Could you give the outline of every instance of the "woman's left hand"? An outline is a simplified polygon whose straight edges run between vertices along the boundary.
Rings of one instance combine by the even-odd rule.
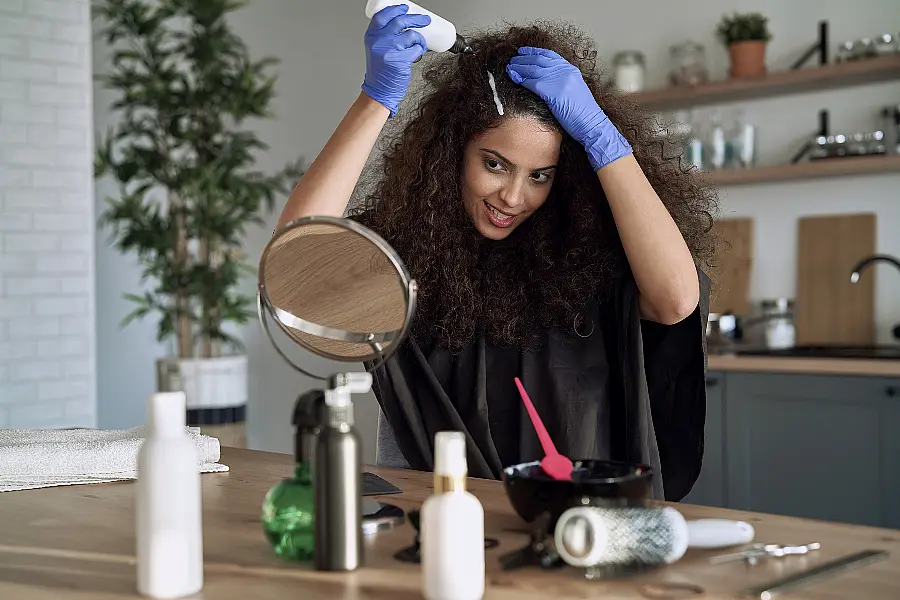
[[[536,94],[545,101],[557,120],[568,134],[584,146],[593,168],[597,170],[632,152],[632,148],[597,103],[579,69],[551,50],[532,47],[520,47],[517,55],[512,58],[506,68],[507,73],[513,81]]]

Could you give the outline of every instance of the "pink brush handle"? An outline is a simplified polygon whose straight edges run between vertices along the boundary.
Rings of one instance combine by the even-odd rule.
[[[532,422],[546,456],[552,456],[559,454],[530,399],[519,378],[516,376],[515,381],[521,397]]]

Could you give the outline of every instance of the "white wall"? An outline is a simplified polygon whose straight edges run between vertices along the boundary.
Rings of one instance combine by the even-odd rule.
[[[1,0],[0,5],[0,206],[0,427],[24,428],[94,426],[96,414],[93,251],[92,125],[90,107],[92,89],[90,55],[89,0]]]
[[[432,0],[425,5],[460,24],[460,28],[557,16],[577,21],[597,37],[602,60],[623,48],[638,48],[648,56],[650,85],[663,84],[669,45],[688,36],[706,42],[714,76],[723,77],[728,59],[711,34],[721,14],[735,9],[763,11],[770,16],[775,36],[768,55],[771,68],[787,67],[816,37],[818,14],[831,21],[833,41],[880,33],[886,23],[900,30],[900,5],[894,0],[866,0],[856,7],[846,2],[809,0],[738,2],[734,0],[688,0],[675,4],[650,1],[571,0],[550,4],[543,0]],[[261,124],[258,130],[271,147],[261,165],[275,169],[298,154],[312,158],[320,150],[356,95],[364,73],[363,34],[367,23],[362,10],[363,0],[331,0],[327,2],[294,2],[290,0],[257,0],[235,18],[235,26],[256,55],[275,54],[282,59],[275,109],[279,120]],[[896,203],[900,175],[731,188],[722,192],[723,213],[756,217],[757,253],[752,292],[755,298],[794,294],[795,225],[797,215],[839,211],[877,210],[879,217],[879,250],[900,254],[900,237],[891,233],[900,223],[900,203]],[[117,324],[130,306],[119,298],[123,291],[132,291],[138,275],[132,259],[118,256],[99,234],[97,248],[98,279],[99,393],[101,426],[118,427],[134,424],[143,418],[143,399],[153,390],[153,360],[167,351],[154,343],[152,323],[134,324],[121,331]],[[747,115],[760,125],[762,162],[784,162],[805,135],[816,128],[818,108],[830,107],[835,129],[873,128],[876,106],[900,101],[900,84],[891,83],[863,88],[746,103]],[[290,427],[287,419],[295,396],[311,384],[282,363],[254,323],[243,331],[251,357],[250,445],[267,450],[290,451]],[[900,295],[900,276],[885,272],[878,284],[878,318],[881,329],[900,320],[900,304],[889,302]],[[358,420],[367,439],[367,458],[371,458],[374,440],[375,401],[358,402]],[[277,216],[272,215],[267,226],[252,233],[248,242],[248,256],[258,257]],[[106,127],[108,96],[96,89],[95,119],[99,128]],[[104,68],[105,50],[98,46],[94,56],[98,69]],[[98,183],[98,200],[110,189]],[[323,373],[338,367],[319,361]]]
[[[166,349],[156,342],[156,323],[151,319],[133,322],[125,329],[120,328],[120,322],[134,309],[134,304],[122,298],[123,293],[141,293],[139,286],[140,272],[137,262],[132,256],[123,257],[111,246],[111,232],[106,229],[97,229],[95,243],[96,277],[98,426],[102,428],[126,428],[145,423],[147,397],[155,390],[155,359],[167,354]],[[103,87],[102,83],[95,81],[93,110],[94,130],[105,134],[115,121],[108,108],[116,96]],[[108,177],[95,182],[95,201],[92,208],[95,222],[106,209],[106,198],[117,194],[118,186]],[[98,24],[92,23],[94,38],[92,50],[92,70],[97,73],[106,73],[110,67],[108,51],[102,37],[97,35]]]

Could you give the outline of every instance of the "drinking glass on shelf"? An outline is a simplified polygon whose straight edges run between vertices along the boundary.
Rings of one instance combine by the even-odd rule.
[[[711,169],[717,170],[727,168],[729,161],[729,145],[727,141],[726,131],[719,110],[714,110],[710,118],[708,147],[709,151],[708,156],[708,163]]]
[[[691,111],[683,114],[684,121],[686,125],[686,134],[684,137],[684,160],[689,164],[702,171],[705,167],[706,155],[704,137],[702,133],[702,127],[695,111]]]
[[[756,165],[756,127],[747,121],[743,110],[737,110],[734,115],[733,124],[730,132],[728,143],[730,150],[728,153],[730,159],[729,166],[740,168],[750,168]]]

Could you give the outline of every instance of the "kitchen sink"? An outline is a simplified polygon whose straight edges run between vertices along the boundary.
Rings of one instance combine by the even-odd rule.
[[[781,349],[768,349],[760,348],[736,350],[736,354],[750,356],[795,357],[810,358],[833,358],[856,359],[900,359],[900,345],[852,346],[807,345]]]

